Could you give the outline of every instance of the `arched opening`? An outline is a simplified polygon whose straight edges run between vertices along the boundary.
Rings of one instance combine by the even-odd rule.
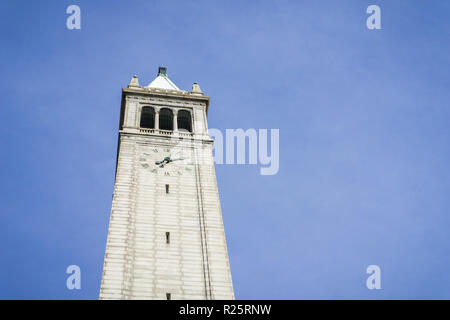
[[[160,110],[159,115],[159,129],[164,130],[173,130],[173,114],[171,110],[166,108],[164,108]]]
[[[192,132],[192,128],[191,115],[189,111],[184,110],[180,110],[178,113],[177,120],[178,130]]]
[[[142,108],[141,112],[140,127],[143,128],[155,128],[155,112],[153,108],[147,106]]]

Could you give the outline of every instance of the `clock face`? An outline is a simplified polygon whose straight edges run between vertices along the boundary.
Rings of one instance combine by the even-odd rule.
[[[181,176],[187,174],[193,174],[195,166],[192,160],[192,155],[191,151],[183,150],[179,148],[159,147],[154,147],[145,152],[142,152],[139,159],[140,165],[143,169],[149,170],[151,173],[166,176]]]

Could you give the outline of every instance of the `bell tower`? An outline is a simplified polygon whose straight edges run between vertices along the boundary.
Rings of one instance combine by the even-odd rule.
[[[168,77],[166,68],[160,67],[156,78],[147,86],[140,86],[137,76],[133,77],[127,88],[122,89],[122,95],[115,183],[100,293],[100,299],[234,299],[234,295],[212,152],[213,141],[208,133],[207,120],[210,98],[204,95],[198,84],[194,83],[191,92],[180,90]]]

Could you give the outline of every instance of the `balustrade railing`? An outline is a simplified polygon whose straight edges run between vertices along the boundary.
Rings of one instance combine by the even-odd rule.
[[[167,136],[174,135],[175,132],[178,136],[185,137],[192,137],[193,135],[193,133],[189,132],[173,131],[169,130],[165,130],[149,128],[139,128],[139,132],[141,133],[148,134],[158,134]]]

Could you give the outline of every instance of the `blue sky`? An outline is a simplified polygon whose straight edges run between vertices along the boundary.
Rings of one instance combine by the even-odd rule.
[[[0,1],[0,53],[2,126],[0,132],[2,150],[0,196],[0,299],[94,299],[98,298],[113,188],[121,90],[135,73],[145,85],[154,79],[159,65],[167,66],[169,76],[181,89],[189,89],[195,80],[211,99],[209,122],[210,128],[280,128],[280,172],[273,176],[261,176],[255,165],[216,165],[216,169],[236,297],[244,299],[450,299],[448,230],[450,226],[449,71],[450,3],[446,1],[317,0],[252,2],[248,1],[26,1]],[[77,263],[82,269],[82,290],[66,290],[66,266]],[[369,31],[366,27],[366,8],[373,3],[381,6],[382,30]],[[82,12],[82,30],[66,30],[66,7],[78,3]],[[382,290],[366,289],[367,265],[380,265]]]

